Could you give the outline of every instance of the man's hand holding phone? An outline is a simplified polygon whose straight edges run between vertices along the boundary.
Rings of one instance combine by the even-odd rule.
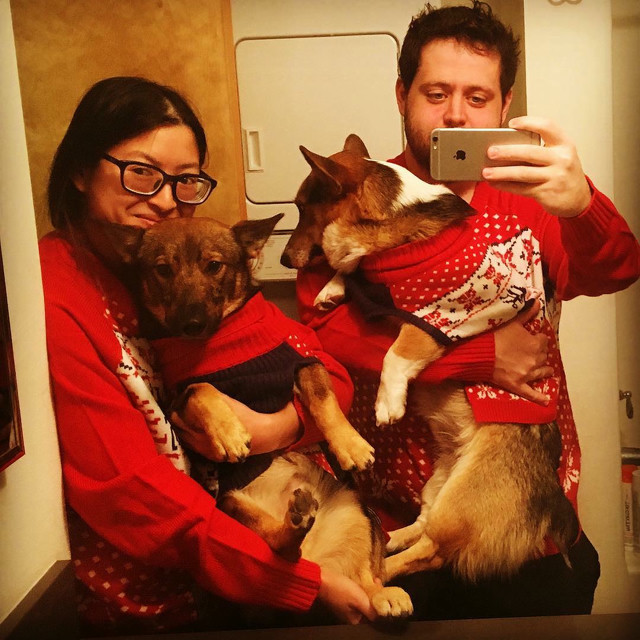
[[[591,191],[583,171],[575,146],[560,128],[548,119],[528,116],[522,116],[511,120],[508,127],[538,133],[544,141],[544,146],[526,145],[497,145],[489,147],[487,153],[490,161],[497,161],[508,166],[485,167],[482,171],[482,177],[496,188],[533,198],[543,206],[546,211],[559,217],[570,217],[577,216],[587,208],[591,199]]]

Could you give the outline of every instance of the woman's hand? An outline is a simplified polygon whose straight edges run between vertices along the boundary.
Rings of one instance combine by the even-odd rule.
[[[536,117],[525,116],[512,119],[509,123],[509,127],[536,132],[542,137],[545,146],[525,145],[502,145],[490,147],[487,153],[490,159],[508,163],[507,166],[484,168],[482,177],[496,188],[533,198],[548,212],[559,217],[573,217],[578,215],[588,207],[591,200],[591,191],[583,170],[574,144],[558,126],[549,120]]]
[[[523,326],[536,316],[540,308],[540,302],[536,300],[530,309],[522,312],[512,320],[498,328],[495,332],[495,362],[493,375],[491,382],[504,389],[532,401],[546,406],[549,401],[548,397],[532,388],[529,383],[553,375],[553,368],[547,365],[548,337],[541,333],[533,335]]]
[[[244,404],[230,397],[223,394],[224,401],[229,405],[233,412],[251,435],[251,441],[250,454],[266,453],[288,447],[299,439],[301,427],[298,415],[292,402],[288,403],[283,409],[275,413],[265,414],[254,411]]]
[[[365,618],[369,620],[375,619],[376,614],[367,595],[362,588],[349,578],[325,568],[321,568],[321,584],[318,598],[328,606],[340,621],[352,624],[358,624]]]

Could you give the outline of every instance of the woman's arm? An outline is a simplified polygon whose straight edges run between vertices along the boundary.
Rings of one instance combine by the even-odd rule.
[[[301,439],[304,432],[304,427],[301,423],[300,418],[292,402],[287,403],[280,411],[270,414],[258,413],[235,399],[223,394],[226,402],[251,435],[251,455],[261,454],[288,448]]]
[[[49,357],[62,458],[66,499],[92,529],[124,552],[148,564],[188,570],[203,587],[228,599],[288,609],[306,610],[317,597],[320,586],[320,567],[304,560],[292,564],[277,556],[258,536],[218,510],[214,499],[189,477],[175,469],[169,459],[156,453],[152,437],[141,412],[133,406],[116,374],[105,364],[106,350],[99,354],[94,345],[107,339],[109,324],[98,316],[81,328],[69,312],[47,304],[47,317]],[[91,339],[87,330],[95,332]],[[112,333],[114,348],[118,346]],[[100,327],[107,329],[100,336]]]

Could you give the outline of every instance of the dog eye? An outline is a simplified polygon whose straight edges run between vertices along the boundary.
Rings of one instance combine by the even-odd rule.
[[[172,277],[172,270],[169,264],[163,263],[154,265],[154,269],[157,275],[164,279]]]
[[[206,273],[213,275],[217,274],[220,270],[222,267],[222,263],[214,260],[208,262],[205,269]]]

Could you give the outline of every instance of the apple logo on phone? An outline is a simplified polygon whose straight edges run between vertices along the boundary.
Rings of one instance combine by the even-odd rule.
[[[459,160],[465,160],[466,158],[466,153],[464,150],[460,149],[459,149],[454,156],[454,159]]]

